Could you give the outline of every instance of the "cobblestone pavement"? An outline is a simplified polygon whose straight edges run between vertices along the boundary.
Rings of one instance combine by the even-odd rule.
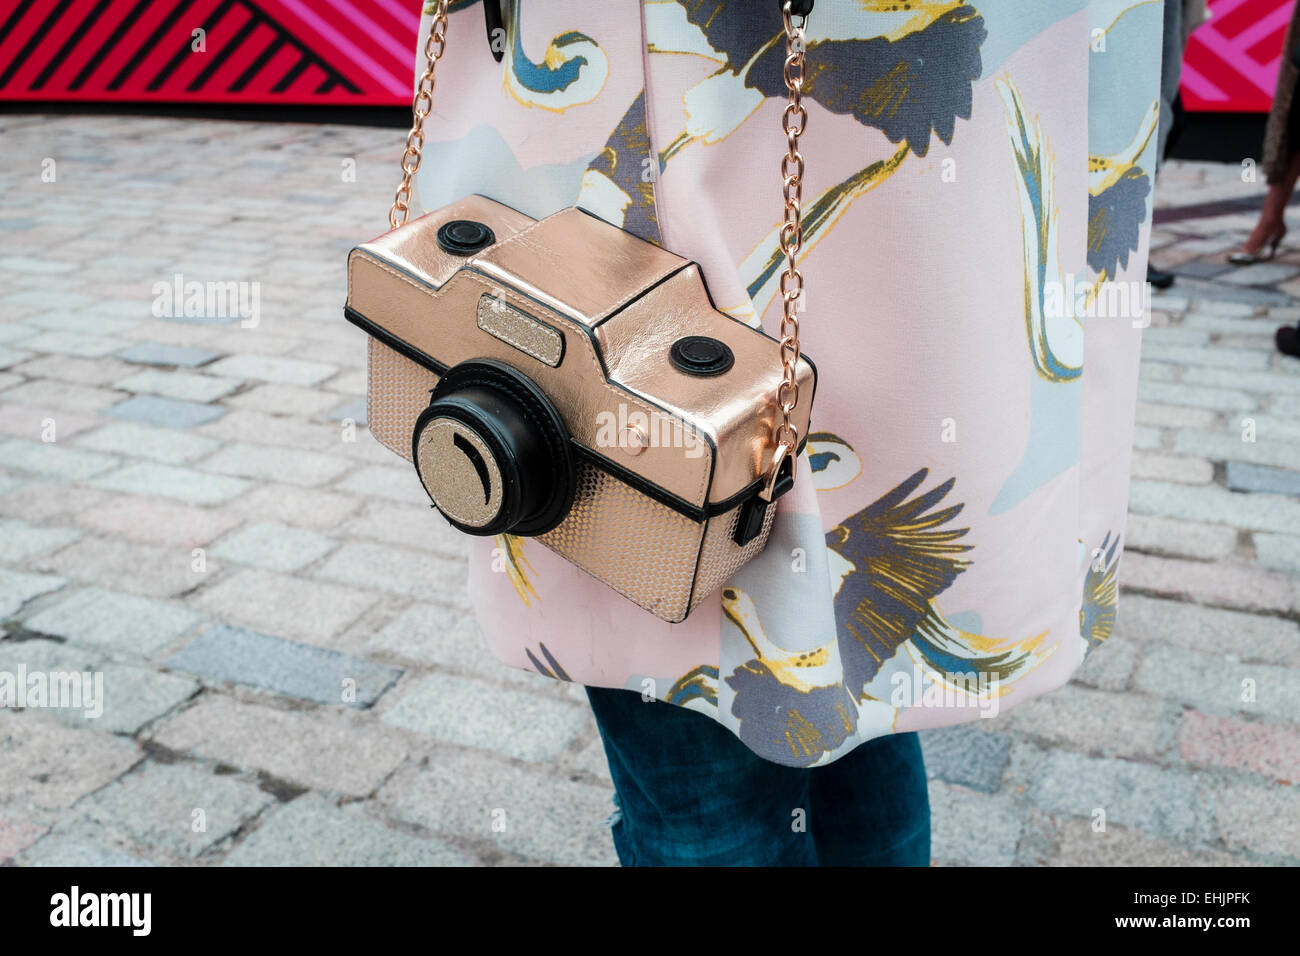
[[[69,709],[0,709],[0,859],[26,863],[612,863],[607,768],[580,688],[501,668],[480,649],[464,603],[461,545],[430,513],[411,472],[364,434],[363,336],[341,320],[344,253],[361,234],[382,232],[401,133],[397,130],[163,119],[1,116],[0,280],[0,671],[102,671],[108,700],[98,720]],[[1300,251],[1251,269],[1228,270],[1221,257],[1253,222],[1248,200],[1262,192],[1234,167],[1173,163],[1162,176],[1156,260],[1182,273],[1146,335],[1130,529],[1118,630],[1070,686],[994,720],[926,735],[937,861],[949,864],[1237,864],[1300,861],[1300,588],[1300,363],[1274,355],[1270,336],[1277,321],[1300,319]],[[232,316],[151,317],[155,282],[260,282],[255,328]],[[1095,809],[1105,810],[1106,832],[1094,832]],[[355,700],[338,703],[345,678]]]

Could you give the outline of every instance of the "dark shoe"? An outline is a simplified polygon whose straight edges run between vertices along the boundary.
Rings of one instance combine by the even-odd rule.
[[[1295,326],[1283,326],[1276,329],[1275,340],[1278,350],[1284,354],[1300,358],[1300,333]]]
[[[1148,263],[1147,276],[1147,282],[1155,288],[1162,289],[1166,289],[1173,285],[1175,278],[1173,273],[1161,270],[1149,264]]]

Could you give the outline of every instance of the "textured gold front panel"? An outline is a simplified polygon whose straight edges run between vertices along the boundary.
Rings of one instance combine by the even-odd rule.
[[[688,611],[691,588],[704,526],[647,496],[585,461],[578,464],[577,491],[571,513],[558,527],[536,539],[556,553],[573,562],[651,613],[671,622],[682,619]]]
[[[760,534],[743,547],[734,543],[733,536],[739,512],[739,507],[709,520],[690,607],[694,608],[699,602],[719,588],[747,562],[762,551],[768,540],[776,512],[776,505],[768,507]]]
[[[775,509],[770,507],[762,534],[743,548],[731,541],[738,508],[700,524],[647,496],[584,460],[578,465],[578,487],[572,511],[562,524],[537,540],[662,619],[676,623],[762,549],[768,538]],[[370,430],[377,440],[409,461],[415,421],[425,409],[438,376],[372,338],[369,342],[368,421]]]
[[[439,379],[435,373],[401,355],[371,336],[368,341],[367,419],[369,431],[382,444],[408,461],[412,461],[412,442],[416,420],[429,404],[430,393]]]
[[[579,463],[577,495],[570,515],[556,528],[536,540],[665,621],[677,623],[765,545],[776,508],[770,509],[761,535],[742,549],[732,539],[738,508],[700,524],[636,490],[584,460]]]

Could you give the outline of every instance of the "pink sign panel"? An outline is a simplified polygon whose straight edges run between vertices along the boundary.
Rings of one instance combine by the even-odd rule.
[[[1210,0],[1211,18],[1192,35],[1184,58],[1181,89],[1184,106],[1190,111],[1263,112],[1270,108],[1282,57],[1284,38],[1296,0]]]

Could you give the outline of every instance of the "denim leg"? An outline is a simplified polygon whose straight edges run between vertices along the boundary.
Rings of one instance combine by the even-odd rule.
[[[612,832],[616,850],[624,866],[714,865],[719,866],[816,866],[813,841],[807,825],[809,771],[777,765],[756,756],[729,731],[706,716],[669,704],[645,701],[634,691],[587,687],[587,692],[604,744],[619,806]]]
[[[863,744],[833,764],[811,770],[811,828],[821,866],[928,866],[930,861],[930,815],[927,783],[919,737],[914,732],[880,737]]]

